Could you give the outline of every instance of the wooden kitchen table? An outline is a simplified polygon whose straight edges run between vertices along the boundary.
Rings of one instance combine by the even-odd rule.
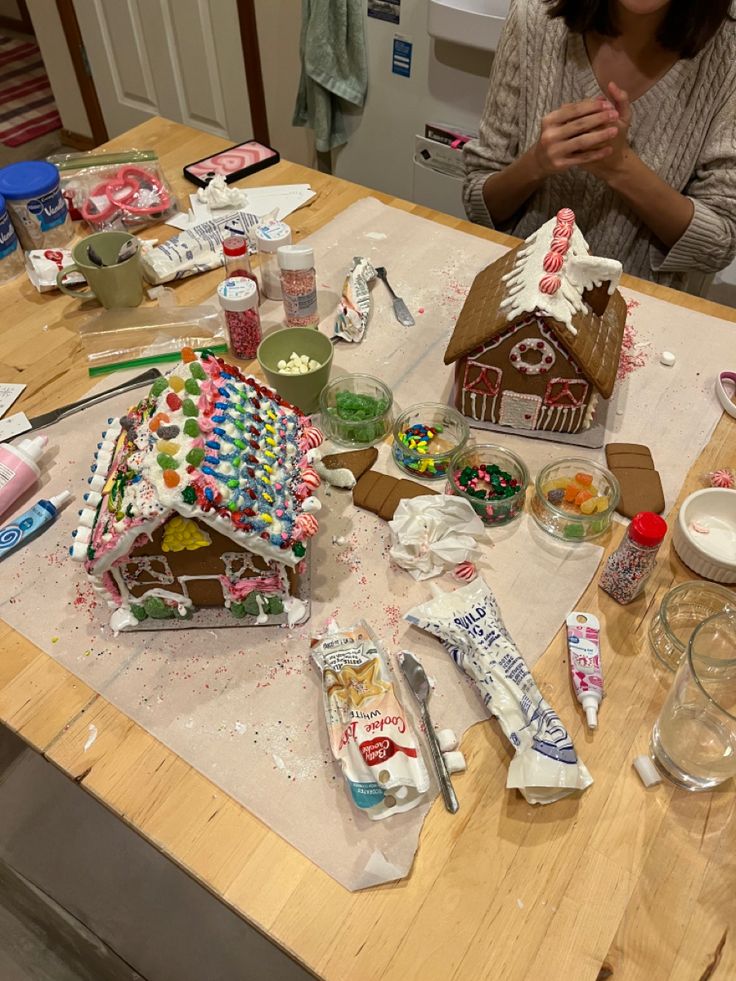
[[[733,780],[712,793],[692,795],[663,784],[647,792],[632,772],[632,757],[647,750],[649,732],[672,677],[654,668],[647,641],[647,626],[664,593],[678,580],[692,578],[666,542],[656,577],[642,598],[622,609],[591,583],[578,607],[601,615],[608,696],[597,733],[578,733],[577,744],[596,782],[583,796],[535,809],[504,787],[510,752],[495,723],[476,724],[462,741],[469,772],[454,778],[462,809],[451,817],[437,799],[425,823],[413,870],[405,880],[352,895],[200,774],[22,636],[0,623],[0,719],[20,736],[250,923],[318,976],[339,981],[408,981],[412,979],[592,981],[597,978],[691,981],[736,977],[736,797]],[[90,387],[75,330],[90,313],[59,293],[39,295],[25,278],[1,289],[0,378],[28,385],[19,407],[30,415],[77,399]],[[260,185],[310,181],[318,198],[288,218],[297,242],[369,193],[385,203],[496,242],[513,245],[511,238],[291,163],[283,162],[241,183]],[[155,118],[109,143],[110,148],[155,147],[182,202],[193,189],[181,176],[182,165],[225,147],[223,140],[168,121]],[[533,671],[541,689],[566,720],[575,719],[562,630]],[[699,486],[702,472],[736,463],[736,422],[725,415],[685,483],[681,498]],[[734,322],[735,310],[624,276],[623,285]],[[197,303],[211,295],[222,273],[215,271],[176,285],[179,302]],[[100,734],[89,751],[82,750],[91,722]],[[162,225],[143,234],[166,238],[174,230]]]

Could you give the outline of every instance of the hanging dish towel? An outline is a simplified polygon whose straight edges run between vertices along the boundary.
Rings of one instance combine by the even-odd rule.
[[[315,136],[315,146],[318,151],[328,151],[347,142],[340,99],[359,107],[364,104],[367,85],[367,69],[362,0],[302,0],[302,24],[300,46],[302,69],[293,122],[294,126],[307,126],[313,129]]]

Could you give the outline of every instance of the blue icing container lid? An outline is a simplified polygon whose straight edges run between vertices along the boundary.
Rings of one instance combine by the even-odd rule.
[[[9,200],[15,200],[35,197],[52,191],[59,183],[59,171],[54,165],[44,161],[24,161],[10,164],[0,169],[0,194]]]

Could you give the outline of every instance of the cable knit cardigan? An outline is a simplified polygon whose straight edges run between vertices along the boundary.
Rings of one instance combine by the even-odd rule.
[[[680,59],[658,82],[633,103],[629,140],[638,156],[667,183],[692,199],[695,211],[689,226],[669,252],[620,197],[587,171],[576,167],[550,178],[500,230],[525,238],[563,207],[572,207],[593,254],[620,259],[626,272],[680,289],[687,285],[687,271],[717,272],[736,256],[736,23],[728,22],[694,59]],[[542,117],[562,105],[601,94],[581,35],[570,33],[561,19],[549,20],[542,0],[514,0],[493,65],[478,141],[470,141],[463,150],[466,174],[463,193],[466,212],[471,220],[494,228],[482,194],[487,176],[503,169],[538,140]]]

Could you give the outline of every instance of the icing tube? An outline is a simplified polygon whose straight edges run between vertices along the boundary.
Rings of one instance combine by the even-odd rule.
[[[358,342],[362,340],[371,314],[371,297],[369,285],[376,277],[376,272],[369,260],[361,257],[354,257],[353,265],[344,282],[342,294],[337,309],[333,336],[349,342]]]
[[[571,738],[557,715],[541,694],[521,655],[507,631],[493,593],[483,579],[479,578],[470,584],[417,606],[405,615],[405,619],[438,637],[456,662],[475,682],[489,712],[497,718],[505,734],[515,748],[515,755],[510,764],[506,787],[518,789],[530,804],[550,803],[589,786],[593,781],[586,767],[577,757]]]
[[[429,786],[429,777],[409,719],[398,700],[392,676],[384,653],[367,624],[362,622],[344,631],[333,625],[330,630],[312,641],[312,657],[321,675],[324,709],[333,756],[340,765],[353,803],[371,819],[377,820],[414,807],[421,803]]]
[[[566,625],[571,677],[576,697],[585,712],[588,728],[596,730],[598,723],[597,718],[598,708],[604,696],[603,676],[600,655],[600,625],[598,620],[593,614],[574,611],[567,618]]]

